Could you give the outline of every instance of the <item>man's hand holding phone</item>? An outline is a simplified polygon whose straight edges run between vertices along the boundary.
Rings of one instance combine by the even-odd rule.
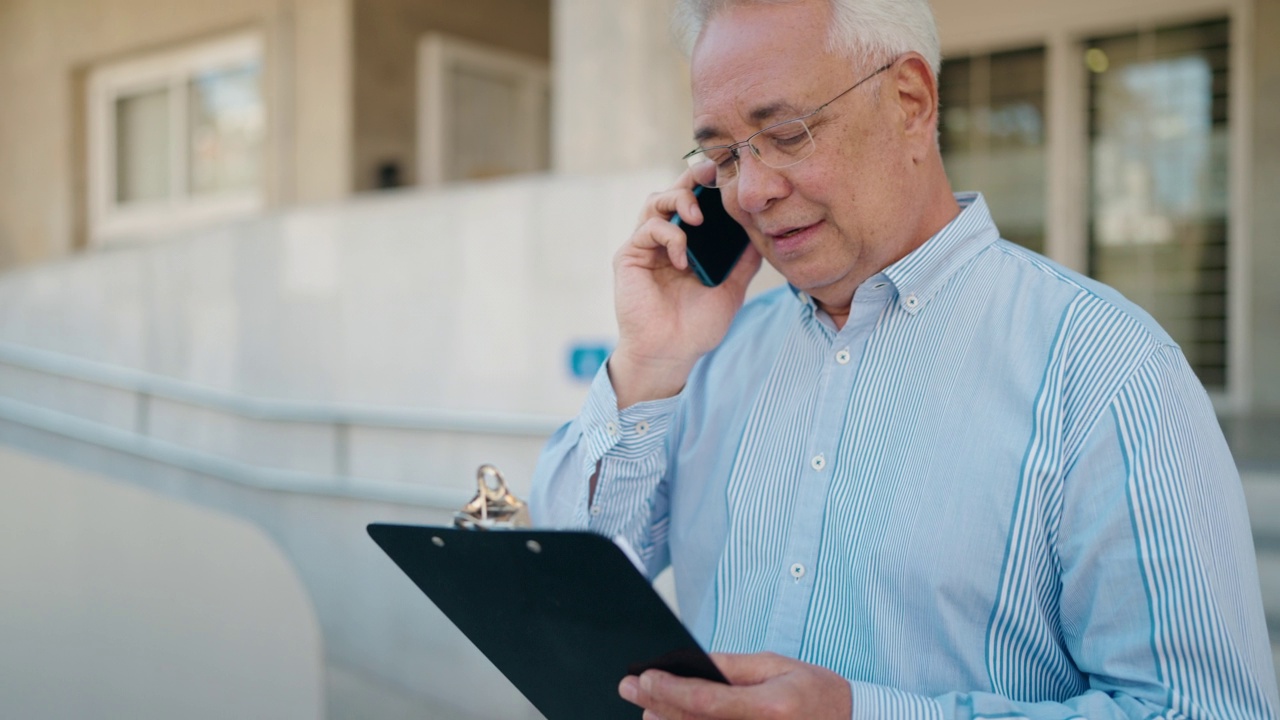
[[[691,268],[686,251],[689,242],[684,228],[670,221],[677,212],[683,224],[701,226],[706,219],[695,195],[692,174],[686,171],[671,188],[651,195],[644,205],[636,231],[615,255],[615,305],[619,327],[619,343],[609,361],[609,371],[620,409],[639,402],[669,397],[679,392],[697,360],[721,343],[738,309],[742,306],[748,284],[760,268],[761,256],[748,244],[722,284],[709,288]]]

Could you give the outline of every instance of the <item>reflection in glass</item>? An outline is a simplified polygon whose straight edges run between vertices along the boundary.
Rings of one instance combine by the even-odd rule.
[[[264,111],[260,88],[260,69],[257,63],[233,68],[226,68],[198,74],[189,82],[188,91],[190,129],[189,190],[192,195],[206,195],[252,191],[260,186],[264,126]]]
[[[163,88],[119,97],[115,104],[116,200],[121,204],[161,200],[169,197],[170,183],[169,91]]]
[[[946,61],[939,77],[940,114],[940,143],[949,179],[956,191],[981,190],[1004,237],[1038,252],[1043,252],[1046,204],[1045,97],[1045,51],[1041,48],[1022,50]]]
[[[1226,380],[1227,302],[1228,22],[1218,21],[1095,40],[1089,44],[1091,168],[1090,274],[1116,288],[1149,311],[1181,346],[1205,386],[1222,388]]]

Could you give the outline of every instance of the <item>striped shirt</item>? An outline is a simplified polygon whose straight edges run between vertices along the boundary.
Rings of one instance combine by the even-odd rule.
[[[597,376],[580,415],[552,437],[538,465],[532,498],[534,519],[542,525],[583,528],[626,539],[653,575],[672,564],[681,615],[704,646],[724,652],[772,651],[830,668],[851,681],[855,717],[967,718],[974,717],[1276,718],[1277,694],[1242,487],[1208,398],[1175,344],[1147,314],[1112,290],[999,238],[981,195],[961,194],[962,212],[935,237],[858,288],[846,323],[839,331],[806,294],[785,286],[746,303],[720,347],[700,360],[679,396],[618,410],[606,371]],[[588,505],[588,479],[600,465],[594,504]]]

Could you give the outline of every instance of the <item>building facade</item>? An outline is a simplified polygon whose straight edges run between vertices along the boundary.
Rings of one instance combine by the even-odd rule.
[[[0,444],[0,479],[10,514],[42,528],[64,497],[27,488],[62,476],[14,455],[26,451],[85,470],[63,495],[117,495],[131,486],[238,518],[264,531],[287,561],[233,595],[257,609],[247,620],[293,611],[304,647],[276,670],[310,697],[298,717],[536,717],[536,712],[379,556],[362,531],[366,521],[445,522],[471,492],[478,462],[499,463],[522,495],[544,436],[578,408],[590,370],[577,360],[601,356],[612,342],[609,256],[629,232],[642,197],[678,172],[691,138],[687,63],[670,39],[670,0],[228,0],[0,0]],[[1276,656],[1280,658],[1280,445],[1280,202],[1280,1],[1266,0],[933,0],[943,43],[941,145],[955,188],[983,191],[1005,236],[1112,284],[1151,311],[1181,344],[1211,394],[1244,474]],[[1,615],[24,625],[24,642],[89,654],[81,639],[60,634],[69,611],[91,629],[108,623],[87,587],[70,586],[56,612],[10,598]],[[129,701],[157,681],[150,664],[119,664],[106,644],[82,665],[116,663],[96,680]],[[40,683],[62,676],[12,651],[0,663],[33,679],[24,698],[41,707]],[[237,619],[221,595],[185,609],[211,627]],[[157,634],[148,663],[208,652]],[[299,584],[307,591],[284,596],[294,609],[256,602],[255,591]],[[189,686],[203,688],[259,677],[260,662]],[[94,585],[128,598],[143,593],[99,567]],[[140,527],[156,503],[138,504],[121,516]],[[137,604],[120,606],[134,628],[150,620]],[[171,576],[147,571],[148,587],[163,595]],[[26,565],[34,588],[59,571]],[[73,568],[95,544],[56,556]],[[0,572],[24,562],[25,552],[10,552]],[[179,553],[152,551],[157,568]],[[234,551],[196,558],[216,565]]]

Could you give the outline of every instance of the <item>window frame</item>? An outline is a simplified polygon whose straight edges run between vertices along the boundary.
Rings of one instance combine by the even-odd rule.
[[[1249,0],[1187,0],[1168,7],[1151,2],[1126,6],[1106,14],[1083,12],[1002,25],[983,24],[976,15],[971,26],[952,29],[943,57],[987,54],[1040,44],[1046,49],[1046,221],[1044,251],[1049,258],[1087,275],[1089,254],[1089,196],[1088,71],[1081,59],[1088,41],[1093,38],[1223,18],[1230,22],[1230,56],[1228,154],[1228,225],[1227,362],[1225,387],[1207,390],[1216,411],[1221,414],[1239,414],[1249,409],[1251,396],[1250,279],[1248,274],[1252,223],[1249,190],[1252,167],[1250,148],[1253,75],[1249,59],[1253,51],[1248,31],[1253,12]]]
[[[551,88],[550,63],[541,59],[439,33],[428,33],[420,40],[418,48],[417,97],[418,121],[417,144],[417,174],[419,186],[437,187],[451,181],[446,177],[448,153],[451,143],[445,109],[447,105],[447,78],[452,66],[463,65],[483,71],[518,78],[522,84],[519,99],[522,116],[539,117],[541,98],[549,95]],[[543,146],[539,147],[538,128],[529,126],[524,137],[506,138],[527,159],[536,158],[540,153],[551,158],[551,126],[552,121],[544,130]]]
[[[258,32],[244,32],[140,57],[100,65],[91,70],[87,78],[87,196],[88,238],[90,246],[101,246],[168,233],[257,213],[265,206],[265,177],[270,108],[266,99],[264,42]],[[264,115],[262,170],[258,187],[242,191],[202,197],[192,195],[189,186],[189,149],[188,84],[198,73],[249,63],[257,63],[263,83],[261,95]],[[118,175],[116,106],[118,99],[151,89],[168,90],[169,197],[151,202],[123,204],[117,201]]]

